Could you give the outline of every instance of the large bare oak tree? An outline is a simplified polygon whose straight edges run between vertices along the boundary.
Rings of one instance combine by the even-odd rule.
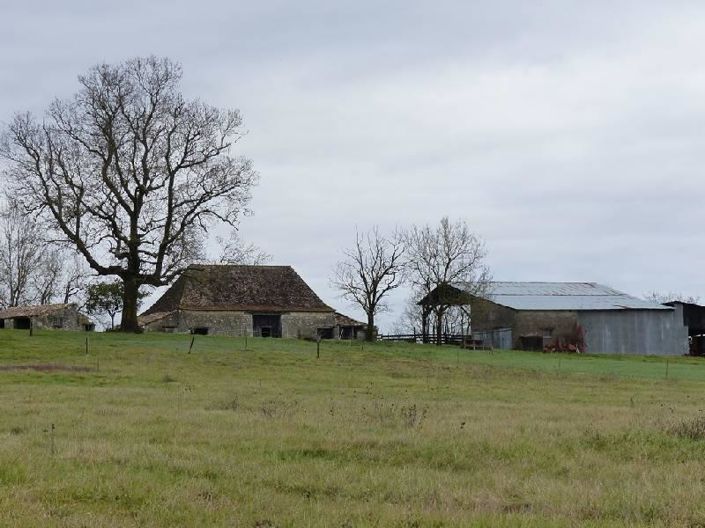
[[[11,163],[7,172],[13,193],[27,211],[39,215],[81,254],[98,275],[119,277],[125,283],[121,329],[129,331],[137,330],[137,309],[140,286],[165,286],[177,276],[199,248],[208,227],[217,220],[234,225],[247,204],[256,175],[249,160],[233,155],[232,146],[242,137],[240,112],[219,109],[197,100],[188,100],[180,93],[181,67],[167,58],[133,59],[116,65],[99,64],[79,78],[81,89],[69,100],[55,100],[41,120],[26,114],[17,114],[3,137],[0,154]]]
[[[370,232],[363,234],[357,233],[354,247],[344,252],[345,258],[337,264],[332,281],[333,285],[341,291],[344,298],[360,306],[367,316],[367,327],[366,338],[371,341],[375,339],[375,316],[386,307],[384,300],[389,293],[401,285],[402,279],[402,259],[404,248],[398,236],[386,237],[375,226]]]

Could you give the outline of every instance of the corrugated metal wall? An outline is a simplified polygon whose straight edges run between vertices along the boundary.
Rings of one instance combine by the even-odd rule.
[[[508,350],[512,348],[512,328],[501,328],[488,331],[480,331],[473,333],[473,339],[482,340],[483,345],[498,349],[503,349]]]
[[[587,353],[613,353],[647,355],[682,355],[688,353],[688,330],[683,321],[682,307],[671,311],[639,310],[609,311],[590,311],[578,312],[578,322],[584,328]]]

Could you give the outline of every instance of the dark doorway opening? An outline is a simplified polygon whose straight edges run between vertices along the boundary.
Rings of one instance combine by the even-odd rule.
[[[31,321],[30,318],[26,317],[19,317],[14,319],[14,325],[15,329],[19,329],[26,330],[30,329],[31,325]]]
[[[5,321],[4,319],[0,319],[0,329],[6,328],[5,327]]]
[[[322,339],[333,339],[334,337],[334,329],[332,328],[318,328],[317,331],[317,335]]]
[[[192,334],[201,335],[208,335],[209,331],[210,330],[206,327],[197,327],[192,329]]]
[[[281,337],[281,314],[253,314],[253,335],[256,337],[272,337],[277,338]]]

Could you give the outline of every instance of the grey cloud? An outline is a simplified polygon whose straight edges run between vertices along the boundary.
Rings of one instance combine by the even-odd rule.
[[[253,159],[263,178],[252,200],[255,217],[243,219],[242,234],[274,255],[277,262],[293,264],[330,303],[345,309],[328,284],[329,271],[356,229],[435,222],[444,215],[467,218],[486,239],[495,278],[511,280],[597,280],[636,294],[655,289],[705,296],[705,282],[700,273],[700,204],[704,145],[705,73],[699,53],[705,43],[705,6],[697,2],[444,1],[430,2],[303,1],[227,2],[170,2],[32,2],[3,4],[0,30],[0,120],[7,121],[15,110],[41,110],[52,97],[70,95],[76,88],[76,77],[94,63],[153,53],[168,55],[184,63],[184,91],[218,105],[241,108],[249,134],[240,147]],[[398,309],[405,293],[400,291],[393,302]],[[396,315],[389,314],[381,321],[387,327]]]

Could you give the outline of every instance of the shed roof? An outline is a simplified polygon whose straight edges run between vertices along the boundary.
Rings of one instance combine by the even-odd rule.
[[[581,311],[616,310],[673,310],[667,306],[637,298],[604,285],[590,282],[491,282],[485,297],[495,303],[518,310],[558,310]],[[453,286],[464,291],[468,290],[462,283],[458,283]]]
[[[339,312],[335,312],[336,325],[341,326],[348,326],[359,327],[366,326],[366,323],[361,322],[354,319]]]
[[[0,319],[9,319],[21,317],[40,317],[64,313],[68,309],[76,309],[76,304],[48,304],[46,305],[34,305],[10,307],[0,311]]]
[[[207,265],[190,265],[170,288],[142,316],[181,310],[208,311],[243,311],[280,312],[292,311],[311,312],[333,312],[334,310],[325,304],[290,266]]]

